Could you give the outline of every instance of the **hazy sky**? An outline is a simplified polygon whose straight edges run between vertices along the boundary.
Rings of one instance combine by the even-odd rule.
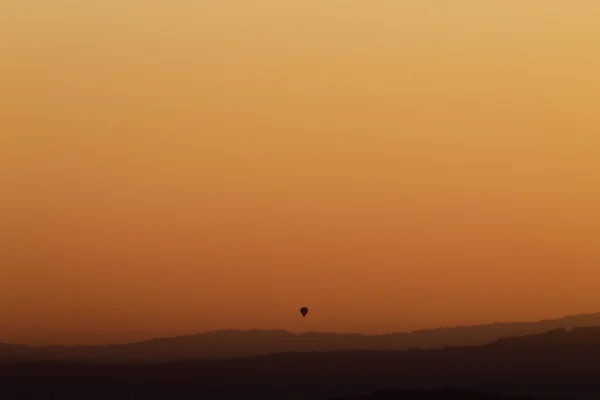
[[[362,0],[102,0],[0,0],[0,342],[44,343],[107,342],[226,328],[382,332],[449,325],[536,319],[600,310],[600,2],[596,0]],[[312,309],[304,321],[297,310],[302,304]]]

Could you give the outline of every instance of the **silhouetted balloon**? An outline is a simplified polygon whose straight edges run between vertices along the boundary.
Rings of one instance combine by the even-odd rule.
[[[302,307],[300,310],[301,315],[302,313],[303,318],[306,317],[306,316],[308,312],[308,308],[306,307]]]

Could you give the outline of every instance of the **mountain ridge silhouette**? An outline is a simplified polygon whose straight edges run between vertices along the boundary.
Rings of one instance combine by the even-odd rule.
[[[151,399],[178,398],[263,399],[303,399],[322,400],[360,395],[385,390],[389,391],[422,389],[429,391],[444,388],[517,396],[544,397],[568,400],[598,400],[600,396],[600,327],[583,327],[572,329],[556,329],[541,334],[499,339],[486,345],[398,351],[368,350],[281,353],[243,358],[211,359],[129,364],[70,361],[0,362],[0,387],[3,393],[18,398],[52,398],[121,399],[142,398]],[[399,400],[414,400],[409,397],[395,396]],[[446,396],[441,400],[461,398]],[[19,397],[22,393],[31,397]]]
[[[548,319],[535,322],[496,323],[479,325],[451,327],[374,335],[354,333],[313,332],[295,333],[280,329],[276,330],[253,329],[247,331],[228,329],[182,336],[157,338],[125,344],[82,346],[31,346],[0,343],[0,361],[53,360],[77,360],[101,362],[158,362],[182,360],[248,357],[287,352],[333,351],[356,350],[387,350],[432,349],[453,346],[478,346],[487,344],[503,338],[539,334],[557,329],[572,329],[593,326],[600,326],[600,313],[574,315],[556,319]]]

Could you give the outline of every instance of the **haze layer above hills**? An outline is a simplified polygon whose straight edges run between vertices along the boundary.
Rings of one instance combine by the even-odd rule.
[[[397,350],[439,348],[451,346],[475,346],[484,345],[500,338],[537,334],[560,328],[569,329],[581,327],[600,326],[600,313],[571,316],[553,320],[546,320],[528,323],[499,323],[484,325],[447,328],[381,335],[369,335],[333,333],[310,333],[294,334],[282,330],[268,331],[259,330],[243,331],[226,330],[179,337],[155,339],[136,343],[102,346],[62,346],[32,347],[20,345],[0,344],[0,360],[8,361],[27,360],[62,360],[96,362],[153,362],[217,358],[245,357],[286,352],[361,350]]]

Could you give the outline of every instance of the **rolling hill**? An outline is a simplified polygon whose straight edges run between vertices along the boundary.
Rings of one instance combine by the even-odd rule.
[[[61,346],[33,347],[21,345],[0,344],[0,361],[37,360],[51,360],[101,362],[156,362],[186,360],[192,360],[200,358],[225,358],[246,357],[285,352],[362,350],[396,350],[440,348],[451,346],[473,346],[484,345],[500,338],[530,335],[561,328],[568,329],[591,326],[600,326],[600,313],[571,316],[553,320],[546,320],[529,323],[498,323],[485,325],[456,327],[379,335],[369,335],[338,333],[309,333],[295,334],[281,330],[268,331],[262,330],[241,331],[227,330],[204,333],[195,335],[155,339],[134,343],[103,346]]]

